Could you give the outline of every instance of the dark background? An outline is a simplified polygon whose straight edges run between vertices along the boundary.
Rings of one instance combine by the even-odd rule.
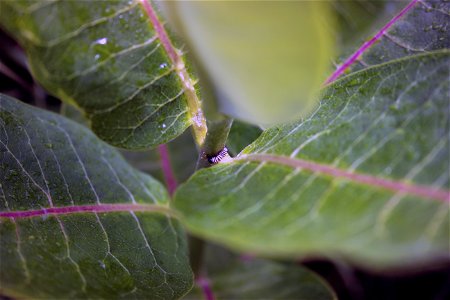
[[[436,262],[425,269],[393,270],[387,273],[375,273],[347,265],[339,264],[324,260],[310,260],[302,263],[302,264],[319,274],[332,286],[339,299],[366,299],[387,300],[392,299],[433,300],[443,300],[450,299],[450,262]],[[32,77],[28,69],[26,57],[22,49],[13,39],[0,29],[0,92],[16,98],[33,105],[53,111],[58,111],[60,107],[60,100],[46,93]],[[6,300],[11,298],[0,295],[0,300]]]

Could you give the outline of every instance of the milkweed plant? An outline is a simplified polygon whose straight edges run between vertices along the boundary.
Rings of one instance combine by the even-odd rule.
[[[0,94],[0,294],[9,299],[331,299],[345,298],[338,284],[308,262],[318,259],[349,269],[356,268],[383,275],[402,270],[420,272],[435,268],[448,272],[449,248],[450,149],[449,144],[449,26],[450,4],[447,0],[377,1],[166,1],[143,0],[73,1],[1,0],[0,5],[0,25],[23,49],[29,71],[45,92],[61,101],[59,113],[51,112],[33,98],[16,100],[13,93]],[[21,83],[6,61],[0,63],[2,75]],[[373,299],[360,286],[359,299]]]

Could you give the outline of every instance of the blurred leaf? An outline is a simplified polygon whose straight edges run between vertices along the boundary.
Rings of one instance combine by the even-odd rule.
[[[240,257],[222,248],[212,245],[208,245],[205,250],[205,261],[206,271],[211,290],[214,295],[218,300],[223,299],[229,300],[236,299],[248,300],[249,299],[308,299],[315,300],[336,299],[336,297],[331,289],[321,278],[302,266],[294,264],[281,263],[272,261],[254,258],[246,258]],[[204,299],[202,290],[197,283],[195,288],[189,293],[186,299]]]
[[[100,141],[87,129],[58,115],[31,107],[6,96],[0,96],[0,282],[2,294],[19,298],[61,299],[70,298],[118,298],[123,297],[152,298],[157,297],[170,299],[179,298],[189,290],[192,284],[192,275],[190,270],[184,233],[178,222],[168,216],[168,194],[162,185],[151,177],[137,171],[128,165],[117,151]]]
[[[306,113],[314,107],[316,95],[328,72],[335,49],[333,30],[335,24],[330,2],[326,1],[167,1],[162,3],[168,18],[186,41],[205,75],[202,79],[202,88],[208,89],[206,83],[211,81],[215,95],[218,99],[222,111],[234,117],[256,123],[280,122]]]
[[[64,101],[80,107],[87,117],[94,132],[101,138],[109,143],[122,148],[135,149],[149,148],[169,141],[179,135],[192,123],[191,117],[194,112],[189,111],[185,89],[182,81],[159,39],[140,1],[1,1],[2,16],[0,23],[14,36],[18,39],[27,52],[33,75],[45,88]]]
[[[227,142],[227,146],[233,155],[237,155],[241,151],[247,146],[253,142],[262,133],[262,129],[256,126],[236,120],[235,120],[232,125],[231,129],[229,133]]]
[[[324,92],[320,106],[308,119],[268,129],[251,145],[230,163],[223,163],[198,172],[178,189],[173,205],[183,214],[183,221],[193,233],[238,249],[271,256],[297,258],[313,254],[346,259],[368,267],[377,268],[415,264],[448,256],[449,234],[449,214],[448,205],[450,181],[449,176],[449,85],[449,51],[443,51],[396,61],[353,74],[335,82]]]
[[[218,299],[240,299],[244,300],[249,299],[318,299],[324,300],[329,299],[336,299],[328,286],[310,271],[300,266],[282,264],[266,260],[254,259],[246,261],[238,261],[226,268],[223,273],[219,274],[212,278],[212,288]]]

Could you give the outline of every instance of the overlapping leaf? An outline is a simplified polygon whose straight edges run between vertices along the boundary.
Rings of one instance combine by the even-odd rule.
[[[192,232],[239,249],[274,256],[300,257],[310,254],[320,254],[333,257],[342,257],[370,267],[381,267],[417,263],[448,256],[449,234],[449,148],[448,65],[450,61],[448,50],[393,62],[352,74],[334,83],[325,92],[318,108],[308,119],[268,129],[235,160],[199,172],[177,191],[174,206],[183,213],[185,222]]]
[[[253,259],[248,261],[238,261],[230,265],[221,273],[212,278],[212,288],[218,299],[275,299],[318,299],[327,300],[336,299],[327,286],[315,275],[310,271],[301,266],[289,265],[258,259]]]
[[[1,1],[2,16],[0,23],[21,42],[28,55],[31,68],[36,79],[47,89],[62,100],[76,105],[82,109],[90,120],[93,131],[102,139],[116,146],[132,149],[148,148],[168,141],[179,135],[192,123],[191,119],[193,112],[188,109],[185,82],[190,78],[180,78],[177,72],[179,65],[175,66],[162,44],[140,1],[136,0],[128,1],[10,1]]]
[[[352,67],[353,71],[390,61],[396,59],[412,55],[420,54],[440,49],[446,49],[450,48],[450,40],[448,37],[448,29],[450,18],[450,2],[438,0],[424,0],[422,1],[416,1],[406,15],[394,23],[387,32],[383,32],[383,36],[379,41],[366,51],[361,56]],[[409,2],[403,1],[405,7]]]
[[[330,1],[161,1],[171,22],[186,41],[204,74],[202,88],[209,89],[211,94],[206,100],[214,100],[214,95],[219,102],[221,110],[231,116],[259,124],[285,121],[308,111],[315,105],[316,95],[331,66],[331,59],[335,53],[335,38],[332,31],[336,24]]]
[[[167,215],[168,195],[162,185],[150,177],[131,168],[123,159],[118,152],[97,139],[89,130],[60,116],[34,108],[5,96],[0,97],[0,283],[3,294],[20,298],[141,298],[179,298],[189,290],[192,284],[192,277],[187,257],[186,243],[183,231],[178,222]]]
[[[167,144],[172,167],[173,167],[174,175],[178,182],[184,182],[188,177],[194,173],[198,156],[196,146],[192,138],[191,132],[185,131],[181,136]],[[160,181],[164,181],[164,177],[161,168],[162,165],[160,151],[159,153],[159,148],[152,149],[145,151],[136,151],[122,150],[120,151],[124,158],[128,162],[134,167],[143,172],[149,174]],[[81,115],[79,110],[70,105],[63,104],[61,111],[62,114],[69,118],[87,126],[87,120]],[[248,141],[247,145],[255,139]]]
[[[323,300],[332,299],[337,299],[330,287],[317,275],[306,268],[294,263],[283,263],[248,257],[239,257],[235,254],[216,246],[208,245],[205,250],[204,259],[204,268],[208,278],[201,278],[194,289],[189,293],[186,299],[205,299],[205,287],[207,283],[210,290],[216,299],[236,300],[261,299],[281,300],[288,299],[319,299]]]
[[[235,120],[233,123],[228,136],[227,143],[228,150],[234,155],[236,155],[241,152],[244,148],[254,141],[255,141],[258,136],[262,133],[262,129],[256,126],[251,125],[246,123]]]

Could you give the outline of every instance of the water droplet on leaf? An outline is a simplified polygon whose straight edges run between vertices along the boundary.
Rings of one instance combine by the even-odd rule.
[[[106,265],[101,261],[99,261],[100,266],[102,269],[106,269]]]
[[[107,43],[108,39],[105,37],[97,40],[96,41],[97,44],[105,45]]]

